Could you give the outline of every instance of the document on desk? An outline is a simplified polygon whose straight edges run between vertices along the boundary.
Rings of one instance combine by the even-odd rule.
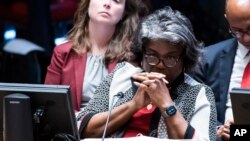
[[[162,140],[167,141],[195,141],[197,140],[189,139],[163,139],[151,137],[143,136],[136,136],[138,137],[123,138],[105,138],[105,141],[164,141]],[[92,139],[88,138],[90,139],[84,139],[80,141],[100,141],[103,139],[99,138],[90,138]]]

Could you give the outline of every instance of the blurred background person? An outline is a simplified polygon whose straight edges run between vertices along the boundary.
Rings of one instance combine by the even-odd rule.
[[[205,48],[204,54],[205,58],[204,63],[199,70],[195,73],[194,78],[199,81],[211,87],[215,95],[218,116],[219,125],[224,123],[224,126],[220,126],[218,133],[219,137],[222,137],[223,140],[229,140],[230,136],[230,125],[234,123],[233,118],[231,102],[229,93],[233,87],[250,87],[250,85],[243,84],[243,80],[250,58],[249,54],[250,44],[250,0],[227,0],[225,7],[226,7],[225,16],[229,24],[229,28],[231,33],[234,38],[223,41]],[[250,79],[245,79],[249,81]],[[250,73],[249,71],[246,73]]]
[[[116,63],[126,59],[126,53],[130,45],[130,41],[134,34],[139,20],[140,1],[128,0],[121,0],[117,1],[113,0],[105,0],[101,1],[97,0],[82,0],[79,5],[76,15],[76,21],[68,36],[69,41],[54,48],[54,50],[50,64],[48,67],[45,84],[55,84],[70,85],[74,109],[78,111],[90,100],[96,88],[102,79],[115,67]]]

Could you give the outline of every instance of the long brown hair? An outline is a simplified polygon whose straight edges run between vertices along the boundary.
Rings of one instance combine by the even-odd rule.
[[[141,0],[126,0],[125,7],[125,12],[124,10],[125,15],[121,21],[116,25],[116,29],[112,38],[109,44],[109,46],[105,54],[105,64],[107,65],[111,62],[115,60],[119,62],[120,61],[125,60],[127,57],[128,49],[128,45],[131,40],[132,39],[135,32],[139,23],[139,12],[141,8]],[[89,36],[88,21],[89,23],[88,9],[90,1],[91,0],[81,0],[81,1],[75,15],[75,23],[73,27],[70,31],[68,35],[69,40],[73,42],[73,49],[76,53],[80,54],[85,50],[89,51],[91,47]]]

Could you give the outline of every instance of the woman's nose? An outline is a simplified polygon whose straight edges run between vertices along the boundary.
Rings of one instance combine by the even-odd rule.
[[[159,63],[158,65],[157,63],[157,67],[161,69],[165,69],[166,68],[165,63],[164,65],[162,58]]]
[[[109,8],[110,8],[111,2],[111,0],[104,0],[105,2],[104,3],[104,7]]]

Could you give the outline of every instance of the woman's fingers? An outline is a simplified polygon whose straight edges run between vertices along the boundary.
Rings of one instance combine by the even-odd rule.
[[[168,81],[165,79],[166,75],[160,73],[154,72],[150,72],[152,73],[149,73],[147,77],[148,77],[148,79],[152,80],[157,79],[162,80],[166,83],[168,84]]]
[[[146,72],[142,72],[144,73],[140,73],[132,76],[133,79],[138,82],[142,82],[149,79],[148,77],[148,73]]]
[[[142,89],[146,89],[147,88],[147,84],[146,86],[145,84],[134,81],[134,83],[137,87],[141,89],[142,87]]]
[[[150,99],[145,90],[147,87],[146,85],[136,82],[133,83],[137,86],[138,86],[137,92],[136,93],[133,99],[134,100],[136,104],[135,104],[136,106],[134,107],[139,109],[138,110],[146,105],[150,103]]]
[[[137,74],[132,77],[135,81],[140,82],[142,82],[148,80],[157,80],[155,79],[162,80],[165,84],[169,84],[169,82],[164,78],[167,77],[163,74],[155,72],[149,72],[151,73],[145,72]]]
[[[142,84],[143,84],[149,87],[151,86],[149,85],[155,84],[156,80],[146,80],[141,83]]]

